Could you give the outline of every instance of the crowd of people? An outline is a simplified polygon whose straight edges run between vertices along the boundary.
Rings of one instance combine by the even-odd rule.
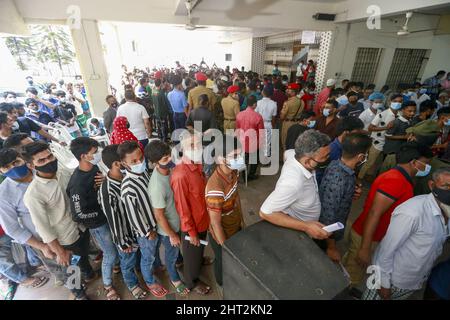
[[[0,171],[3,177],[0,187],[0,274],[10,282],[9,299],[17,284],[36,289],[48,282],[48,276],[35,276],[13,261],[12,242],[23,245],[29,266],[46,269],[60,285],[64,284],[77,300],[88,299],[85,286],[101,274],[106,298],[113,301],[121,298],[113,282],[113,274],[121,272],[124,283],[135,299],[146,299],[150,293],[160,299],[169,293],[159,278],[164,269],[177,294],[186,297],[191,291],[208,296],[213,286],[200,278],[202,265],[214,264],[215,281],[222,287],[222,244],[245,227],[239,193],[240,172],[244,169],[248,180],[257,180],[262,157],[283,163],[279,179],[260,209],[260,217],[272,224],[306,232],[329,258],[347,270],[351,283],[351,295],[364,299],[406,299],[427,284],[424,297],[428,299],[450,299],[450,259],[435,266],[449,234],[450,200],[449,130],[450,126],[449,86],[450,74],[441,71],[423,83],[401,84],[394,91],[385,86],[379,90],[372,84],[343,80],[338,87],[336,79],[328,79],[323,89],[316,94],[314,61],[301,62],[292,83],[275,65],[272,74],[261,75],[241,69],[210,67],[203,61],[186,69],[177,62],[174,68],[128,71],[124,65],[123,93],[112,88],[103,117],[91,119],[88,130],[89,106],[82,86],[69,83],[50,84],[47,91],[41,93],[30,83],[25,104],[17,102],[15,92],[6,92],[0,107]],[[70,149],[79,166],[71,171],[61,164],[52,150],[54,142]],[[352,226],[348,221],[352,203],[363,195],[363,183],[370,186],[362,211]],[[51,135],[56,122],[65,127],[72,137],[70,144]],[[101,272],[93,270],[89,256],[93,244],[102,254]],[[70,266],[79,266],[83,280],[80,286],[70,285]],[[378,268],[376,284],[364,283],[371,265]],[[323,227],[340,222],[345,228],[329,233]],[[211,244],[215,259],[204,256],[205,244]],[[349,233],[348,251],[341,252],[345,231]],[[95,136],[108,136],[108,146],[100,145]],[[205,151],[213,148],[212,161],[206,161]],[[142,273],[143,283],[139,282],[136,272]],[[164,264],[160,257],[161,245],[164,251]],[[224,133],[220,138],[213,131]]]

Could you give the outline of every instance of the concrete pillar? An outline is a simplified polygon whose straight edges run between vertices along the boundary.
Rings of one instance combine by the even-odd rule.
[[[317,64],[317,68],[315,76],[315,80],[316,86],[320,91],[324,86],[326,81],[325,76],[328,67],[330,51],[333,33],[331,31],[327,31],[321,33],[320,43]]]
[[[108,75],[104,58],[97,22],[93,20],[82,20],[80,29],[75,28],[71,29],[71,32],[77,58],[79,62],[83,80],[85,84],[92,113],[96,116],[101,116],[106,108],[105,98],[109,93]]]

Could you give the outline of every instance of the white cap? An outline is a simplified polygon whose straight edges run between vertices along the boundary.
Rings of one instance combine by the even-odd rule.
[[[336,80],[334,79],[328,79],[326,82],[326,86],[332,86],[336,84]]]
[[[228,81],[228,77],[224,75],[223,77],[222,75],[220,79],[223,81],[227,81],[226,82]]]

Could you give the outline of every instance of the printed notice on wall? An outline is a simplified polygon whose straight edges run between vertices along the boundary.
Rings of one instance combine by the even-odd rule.
[[[302,35],[301,42],[303,44],[314,44],[315,42],[315,31],[302,31]]]

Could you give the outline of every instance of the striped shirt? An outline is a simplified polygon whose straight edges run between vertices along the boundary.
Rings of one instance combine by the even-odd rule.
[[[119,181],[107,176],[105,181],[102,184],[98,192],[98,200],[106,216],[110,228],[113,241],[121,250],[124,250],[131,247],[136,243],[136,239],[133,233],[133,230],[127,217],[124,204],[121,199],[121,181]]]
[[[156,231],[156,220],[152,211],[150,197],[148,193],[148,187],[151,174],[148,169],[142,174],[136,174],[127,170],[127,174],[122,182],[121,191],[121,198],[125,205],[125,210],[133,231],[137,237],[148,237],[151,231]]]

